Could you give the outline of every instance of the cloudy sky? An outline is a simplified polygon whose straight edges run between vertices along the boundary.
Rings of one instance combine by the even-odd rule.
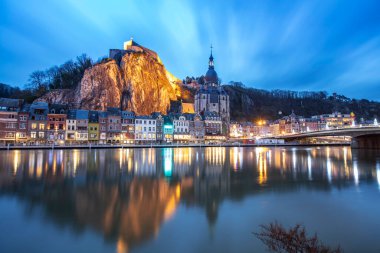
[[[107,55],[109,48],[121,48],[124,41],[133,36],[135,41],[158,52],[168,70],[181,79],[188,75],[199,76],[206,72],[211,42],[214,47],[215,67],[223,82],[240,81],[251,87],[270,89],[313,90],[325,90],[331,93],[336,92],[352,97],[380,100],[380,0],[333,1],[293,0],[285,1],[272,0],[252,1],[213,1],[197,0],[193,1],[115,0],[102,1],[98,0],[0,0],[0,82],[22,87],[27,82],[29,74],[35,70],[44,70],[54,65],[58,65],[83,53],[87,54],[94,59]]]

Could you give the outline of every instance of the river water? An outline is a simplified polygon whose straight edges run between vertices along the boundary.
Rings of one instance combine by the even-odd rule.
[[[28,150],[0,151],[0,252],[154,252],[266,252],[266,246],[252,234],[260,230],[260,225],[276,221],[286,227],[302,224],[310,235],[316,233],[323,243],[333,247],[340,245],[345,252],[380,252],[380,151],[352,150],[348,147],[282,148],[210,147],[204,148],[121,149],[85,150]]]

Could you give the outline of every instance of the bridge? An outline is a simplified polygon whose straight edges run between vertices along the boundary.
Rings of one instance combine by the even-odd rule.
[[[380,149],[380,126],[366,126],[362,127],[358,127],[349,127],[345,128],[329,129],[317,131],[313,131],[298,133],[284,135],[273,137],[279,139],[283,139],[286,141],[297,140],[309,138],[328,137],[344,136],[351,137],[351,148],[367,148]]]

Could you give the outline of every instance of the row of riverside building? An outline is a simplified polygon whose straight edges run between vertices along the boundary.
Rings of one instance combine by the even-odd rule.
[[[349,114],[344,114],[339,112],[335,112],[328,114],[316,115],[309,118],[297,115],[294,112],[289,115],[281,118],[272,122],[269,122],[262,120],[255,124],[251,122],[231,122],[229,128],[229,136],[233,138],[243,138],[264,137],[277,136],[315,131],[319,131],[331,129],[342,128],[354,126],[355,122],[355,116],[353,113]]]
[[[247,139],[265,136],[274,136],[311,131],[317,131],[334,128],[348,127],[354,125],[354,114],[342,114],[338,112],[306,118],[292,114],[272,122],[261,121],[256,123],[248,122],[230,122],[228,132],[223,131],[223,120],[216,112],[196,113],[170,113],[166,115],[156,112],[149,115],[140,116],[128,111],[123,111],[117,108],[109,108],[105,111],[70,109],[65,105],[55,104],[48,104],[44,102],[37,102],[30,104],[25,104],[22,100],[16,99],[0,98],[0,144],[55,144],[59,145],[66,144],[93,144],[170,143],[174,142],[187,143],[220,142],[232,138],[243,138]]]
[[[0,98],[0,144],[7,144],[86,144],[90,143],[99,144],[153,143],[190,142],[198,143],[203,142],[222,141],[226,139],[222,131],[222,119],[218,114],[211,112],[201,114],[197,113],[171,113],[166,115],[156,112],[149,115],[140,116],[128,111],[122,111],[117,108],[109,108],[105,111],[99,111],[75,109],[69,109],[66,105],[56,104],[48,104],[44,102],[35,102],[31,104],[24,104],[22,100],[16,99]]]

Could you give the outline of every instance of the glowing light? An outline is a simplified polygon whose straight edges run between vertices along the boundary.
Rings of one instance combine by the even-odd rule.
[[[354,179],[355,185],[358,185],[359,183],[359,174],[357,161],[353,161],[353,167]]]
[[[165,148],[164,151],[164,175],[167,177],[171,177],[172,175],[172,162],[173,156],[172,149],[168,148]]]
[[[74,172],[73,176],[75,177],[79,161],[80,157],[79,159],[79,151],[76,149],[74,149],[73,152],[73,174]]]
[[[329,183],[331,183],[332,179],[332,167],[331,160],[328,156],[326,165],[327,171],[327,175]]]
[[[297,162],[296,159],[296,150],[294,147],[292,150],[292,158],[293,170],[295,173],[296,169]]]
[[[116,248],[117,248],[116,252],[119,253],[124,253],[128,252],[128,246],[124,241],[122,238],[119,238],[117,242],[117,244]]]
[[[374,120],[374,126],[378,126],[378,122],[376,117]]]
[[[243,162],[243,156],[241,148],[235,147],[232,150],[233,154],[232,156],[232,160],[231,162],[234,170],[238,170],[241,169]]]
[[[379,187],[379,191],[380,189],[380,161],[377,161],[376,166],[376,170],[377,180]]]
[[[19,155],[20,151],[19,150],[15,150],[15,153],[13,161],[13,174],[14,176],[17,172],[19,164],[20,157]]]
[[[42,174],[43,166],[43,151],[38,151],[37,158],[36,174],[37,178],[40,178]]]
[[[311,182],[312,178],[312,171],[311,156],[309,152],[308,155],[307,159],[308,167],[308,178]]]
[[[354,127],[356,126],[356,124],[354,120],[353,119],[351,126]]]
[[[123,160],[123,150],[121,149],[119,149],[119,168],[121,169],[122,168]]]
[[[259,175],[258,182],[259,184],[263,184],[266,183],[267,179],[267,166],[266,159],[264,157],[265,152],[260,152],[259,155],[259,163],[258,161]]]
[[[34,173],[35,159],[35,152],[31,152],[31,153],[29,157],[29,174],[31,177]]]
[[[164,220],[169,220],[174,214],[177,206],[178,200],[174,194],[173,196],[171,196],[165,208],[164,213]]]

